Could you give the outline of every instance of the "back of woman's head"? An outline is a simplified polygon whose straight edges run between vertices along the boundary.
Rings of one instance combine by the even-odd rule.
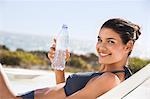
[[[103,24],[101,28],[109,28],[116,32],[117,33],[118,33],[121,38],[123,43],[126,44],[127,44],[128,41],[133,40],[135,42],[139,37],[141,33],[140,31],[140,27],[138,25],[134,24],[129,21],[124,20],[119,18],[113,18],[115,19],[110,19]]]

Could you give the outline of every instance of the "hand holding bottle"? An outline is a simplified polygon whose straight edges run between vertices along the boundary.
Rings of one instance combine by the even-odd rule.
[[[56,39],[54,39],[50,48],[50,50],[48,54],[48,57],[50,60],[52,64],[55,54],[56,48]],[[65,57],[66,62],[69,61],[70,55],[70,53],[68,49],[66,49],[66,59]]]
[[[65,75],[63,70],[65,67],[62,69],[61,70],[57,68],[51,67],[53,68],[55,73],[56,81],[57,84],[65,82]],[[56,59],[55,54],[56,56],[56,39],[53,39],[53,43],[52,41],[51,44],[50,50],[48,54],[48,58],[49,58],[52,64],[53,64],[54,60],[54,56]],[[66,55],[65,61],[68,61],[70,57],[70,54],[67,48],[66,50],[66,54],[65,57]]]
[[[58,34],[56,38],[56,40],[54,40],[54,44],[52,45],[51,50],[52,50],[51,55],[50,57],[54,59],[50,59],[52,63],[51,66],[54,70],[61,70],[63,71],[65,67],[66,61],[66,60],[68,56],[66,56],[67,51],[68,53],[69,41],[69,34],[67,25],[63,24],[63,25],[60,32]]]

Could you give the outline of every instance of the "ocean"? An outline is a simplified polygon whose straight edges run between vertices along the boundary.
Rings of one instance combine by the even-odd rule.
[[[6,45],[9,49],[13,51],[19,48],[20,48],[26,51],[33,51],[37,50],[42,51],[48,51],[50,47],[51,44],[50,43],[52,40],[53,39],[49,36],[34,35],[24,34],[2,33],[0,31],[0,44],[2,45]],[[70,39],[69,46],[70,51],[77,54],[83,54],[92,53],[96,53],[96,51],[95,47],[96,43],[93,41],[72,39]]]
[[[52,37],[43,35],[33,35],[17,33],[16,34],[14,33],[0,32],[0,44],[2,45],[6,45],[10,50],[14,51],[19,48],[20,48],[26,51],[49,51],[50,45],[51,45],[50,42],[52,41]],[[84,55],[88,53],[95,53],[96,55],[96,40],[93,39],[93,41],[91,40],[86,40],[76,39],[70,38],[69,46],[70,52],[77,54],[82,54]],[[131,55],[129,56],[134,57],[136,57],[150,59],[150,51],[149,53],[150,48],[149,45],[143,44],[143,41],[137,41],[135,44],[134,48]]]

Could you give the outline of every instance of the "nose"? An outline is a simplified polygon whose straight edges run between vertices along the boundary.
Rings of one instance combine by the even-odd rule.
[[[98,41],[96,45],[97,52],[102,52],[107,50],[107,49],[104,43],[100,42],[102,43],[98,43]]]

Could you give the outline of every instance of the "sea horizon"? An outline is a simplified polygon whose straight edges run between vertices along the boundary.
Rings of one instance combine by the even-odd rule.
[[[49,51],[50,45],[51,47],[51,42],[54,37],[52,34],[48,35],[40,35],[26,34],[6,32],[0,31],[0,43],[1,45],[5,45],[7,47],[12,51],[15,51],[17,49],[23,49],[25,51]],[[97,54],[96,51],[96,46],[95,48],[96,42],[95,38],[92,39],[94,40],[89,40],[74,38],[70,38],[69,43],[69,49],[71,53],[73,53],[81,55],[81,54],[84,55],[91,53]],[[131,57],[137,57],[146,59],[150,59],[150,55],[147,53],[149,53],[148,49],[143,49],[141,46],[142,43],[141,42],[137,44],[136,44],[131,55]]]
[[[41,35],[25,34],[18,33],[4,32],[0,31],[0,43],[1,45],[5,45],[7,47],[12,51],[15,51],[17,49],[21,49],[27,51],[49,51],[49,49],[51,45],[52,39],[55,37],[52,34],[48,35]],[[69,48],[70,52],[77,54],[81,54],[94,53],[96,54],[95,44],[96,46],[96,44],[94,40],[93,41],[91,40],[83,40],[75,38],[68,38],[70,39],[69,42]]]

